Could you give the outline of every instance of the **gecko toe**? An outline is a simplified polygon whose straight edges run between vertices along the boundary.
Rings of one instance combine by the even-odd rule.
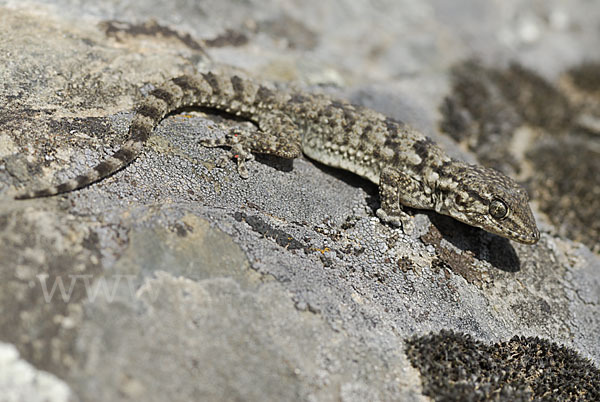
[[[249,175],[246,165],[242,162],[239,162],[237,167],[238,171],[238,173],[242,179],[248,179]]]
[[[391,215],[381,208],[376,211],[376,214],[381,221],[390,225],[396,228],[401,228],[405,234],[410,236],[414,231],[414,225],[411,216],[407,214],[402,211],[398,214]]]

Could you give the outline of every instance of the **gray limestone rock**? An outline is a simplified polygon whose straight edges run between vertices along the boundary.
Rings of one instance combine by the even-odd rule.
[[[463,378],[460,356],[482,356],[503,362],[511,353],[491,353],[489,344],[518,349],[523,359],[532,358],[537,346],[596,375],[600,354],[600,257],[592,251],[595,231],[577,226],[598,214],[584,201],[552,203],[543,188],[561,188],[561,177],[547,158],[558,153],[559,134],[548,144],[530,146],[540,125],[529,124],[512,138],[476,128],[490,121],[505,130],[525,121],[512,97],[492,98],[482,116],[506,116],[505,120],[479,118],[471,110],[467,120],[456,119],[469,108],[456,100],[450,113],[444,99],[457,99],[452,72],[467,58],[476,57],[490,70],[508,71],[514,61],[548,82],[561,82],[564,72],[586,60],[597,60],[599,8],[585,1],[532,3],[519,0],[492,3],[473,0],[445,1],[307,2],[278,1],[124,2],[54,0],[31,3],[0,1],[0,337],[0,400],[33,400],[10,384],[23,384],[46,400],[118,401],[259,400],[333,401],[457,399],[472,389],[507,399],[537,395],[539,380],[523,376],[513,385],[493,370]],[[224,127],[245,123],[203,110],[185,110],[163,120],[140,157],[127,168],[88,188],[59,197],[24,201],[11,199],[17,190],[71,179],[117,149],[125,139],[135,103],[165,78],[200,69],[239,69],[257,78],[334,94],[405,120],[440,142],[454,155],[470,161],[481,159],[532,185],[533,206],[543,237],[535,246],[517,244],[430,212],[414,211],[416,231],[410,236],[379,222],[374,213],[378,205],[377,187],[348,173],[324,167],[304,158],[291,162],[261,156],[249,164],[250,179],[240,179],[233,164],[221,168],[214,166],[223,150],[202,148],[198,139],[222,134]],[[574,95],[568,104],[586,105],[586,130],[594,130],[598,109]],[[579,207],[565,231],[555,217],[570,216],[558,207]],[[598,136],[589,133],[577,139],[579,148],[584,140],[593,156]],[[446,360],[434,353],[436,345],[458,345]],[[472,123],[463,138],[447,128],[465,121]],[[598,187],[592,174],[576,190]],[[576,384],[574,371],[556,380]],[[461,144],[452,143],[441,131],[450,132]],[[588,74],[583,87],[595,88]]]

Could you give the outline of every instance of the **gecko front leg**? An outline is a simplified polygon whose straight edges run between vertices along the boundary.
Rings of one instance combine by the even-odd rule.
[[[402,198],[410,191],[419,191],[417,182],[398,169],[390,167],[384,167],[380,173],[379,188],[381,207],[376,211],[376,215],[384,222],[397,227],[401,227],[405,234],[410,235],[414,232],[414,226],[412,217],[403,210]]]

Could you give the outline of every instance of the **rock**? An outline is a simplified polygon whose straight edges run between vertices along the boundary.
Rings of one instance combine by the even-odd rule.
[[[423,358],[417,359],[410,348],[417,340],[435,339],[438,345],[467,345],[457,356],[489,351],[490,345],[519,345],[523,359],[534,358],[533,343],[596,374],[600,351],[600,262],[595,231],[585,227],[598,213],[583,201],[597,185],[592,175],[581,178],[573,195],[586,194],[570,204],[562,202],[568,194],[545,196],[571,176],[552,164],[552,155],[574,170],[595,161],[569,159],[556,150],[595,148],[596,110],[595,80],[578,69],[598,45],[597,25],[600,10],[583,1],[573,1],[566,10],[556,1],[534,6],[524,1],[488,4],[470,0],[455,2],[288,2],[284,8],[277,2],[54,2],[0,5],[1,53],[0,136],[0,342],[31,375],[48,376],[60,394],[53,400],[423,400],[468,392],[480,383],[465,377],[456,389],[446,383],[432,389]],[[127,168],[90,187],[63,196],[25,201],[11,199],[17,189],[58,182],[84,172],[124,142],[135,103],[165,78],[197,70],[236,69],[257,78],[328,93],[363,104],[410,123],[446,146],[453,155],[492,164],[529,183],[542,238],[535,246],[517,244],[428,211],[414,211],[415,231],[410,237],[376,219],[377,187],[349,173],[324,167],[304,158],[292,162],[261,156],[249,163],[250,179],[240,180],[234,165],[214,166],[223,150],[200,147],[197,139],[222,134],[224,127],[243,123],[203,110],[186,110],[163,120],[140,157]],[[469,85],[483,82],[490,91],[509,91],[487,103],[490,109],[478,116],[460,94],[486,95]],[[495,382],[503,398],[536,396],[535,382]],[[536,118],[546,103],[565,114],[549,113],[555,133]],[[578,147],[564,146],[562,134],[576,125],[588,134],[576,133]],[[21,370],[13,363],[0,365],[0,378],[17,378]],[[457,91],[455,71],[466,71],[468,93]],[[520,109],[520,87],[538,101]],[[561,207],[574,207],[583,219],[568,220]],[[476,69],[464,70],[464,59],[479,58]],[[459,358],[446,362],[450,370],[462,370]],[[476,130],[490,122],[506,131]],[[548,143],[527,142],[538,135],[549,135]],[[30,400],[25,392],[8,400]],[[497,364],[507,355],[490,353]],[[568,382],[570,374],[551,378]],[[462,143],[454,145],[444,131]]]

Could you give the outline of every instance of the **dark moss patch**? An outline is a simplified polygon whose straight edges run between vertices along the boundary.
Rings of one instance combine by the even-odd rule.
[[[573,112],[567,98],[552,84],[531,70],[514,63],[507,71],[494,71],[498,87],[502,92],[508,104],[512,105],[526,123],[532,126],[541,128],[551,133],[561,133],[570,126]]]
[[[51,119],[47,121],[48,131],[64,135],[65,137],[74,132],[79,132],[84,133],[89,136],[101,139],[105,139],[109,136],[113,136],[112,130],[110,124],[106,118],[102,117],[85,117],[83,118],[71,118]],[[120,143],[122,140],[116,140]]]
[[[571,78],[574,84],[580,89],[586,92],[593,92],[600,91],[600,62],[586,62],[572,68],[568,72],[568,74]]]
[[[184,34],[176,31],[166,26],[160,25],[156,20],[151,20],[138,24],[115,20],[108,20],[100,23],[99,26],[104,32],[106,36],[121,42],[128,36],[134,37],[141,36],[147,36],[155,38],[160,38],[175,39],[191,49],[199,51],[204,51],[199,42],[194,39],[190,34]]]
[[[483,164],[505,172],[509,172],[519,169],[515,159],[509,151],[510,144],[513,135],[517,128],[523,124],[523,118],[513,106],[506,99],[502,91],[498,86],[499,72],[485,67],[474,61],[469,61],[455,67],[451,73],[452,85],[452,94],[446,98],[441,106],[443,118],[440,124],[441,130],[448,134],[457,141],[467,144],[469,148],[477,154]]]
[[[406,352],[411,364],[420,371],[422,380],[424,394],[438,401],[525,401],[562,400],[595,401],[600,400],[600,370],[572,349],[538,337],[528,337],[516,336],[509,340],[489,345],[473,339],[470,335],[443,330],[439,333],[410,338],[407,342]]]
[[[237,47],[242,46],[248,43],[248,38],[245,34],[229,29],[228,28],[225,32],[219,35],[212,39],[208,39],[203,42],[209,47],[224,47],[228,46]]]
[[[600,183],[597,176],[600,171],[600,154],[597,150],[590,148],[588,143],[583,141],[576,141],[572,140],[558,141],[539,146],[528,153],[529,157],[543,174],[535,175],[532,180],[535,198],[538,202],[540,208],[559,229],[562,233],[573,239],[585,243],[596,252],[600,252]]]
[[[462,139],[467,135],[476,135],[484,140],[492,134],[510,136],[516,127],[525,124],[558,134],[571,125],[573,111],[567,98],[558,88],[535,72],[515,63],[505,70],[485,67],[474,61],[469,61],[454,68],[452,72],[452,94],[445,99],[442,109],[445,117],[441,124],[443,130],[458,139]]]

